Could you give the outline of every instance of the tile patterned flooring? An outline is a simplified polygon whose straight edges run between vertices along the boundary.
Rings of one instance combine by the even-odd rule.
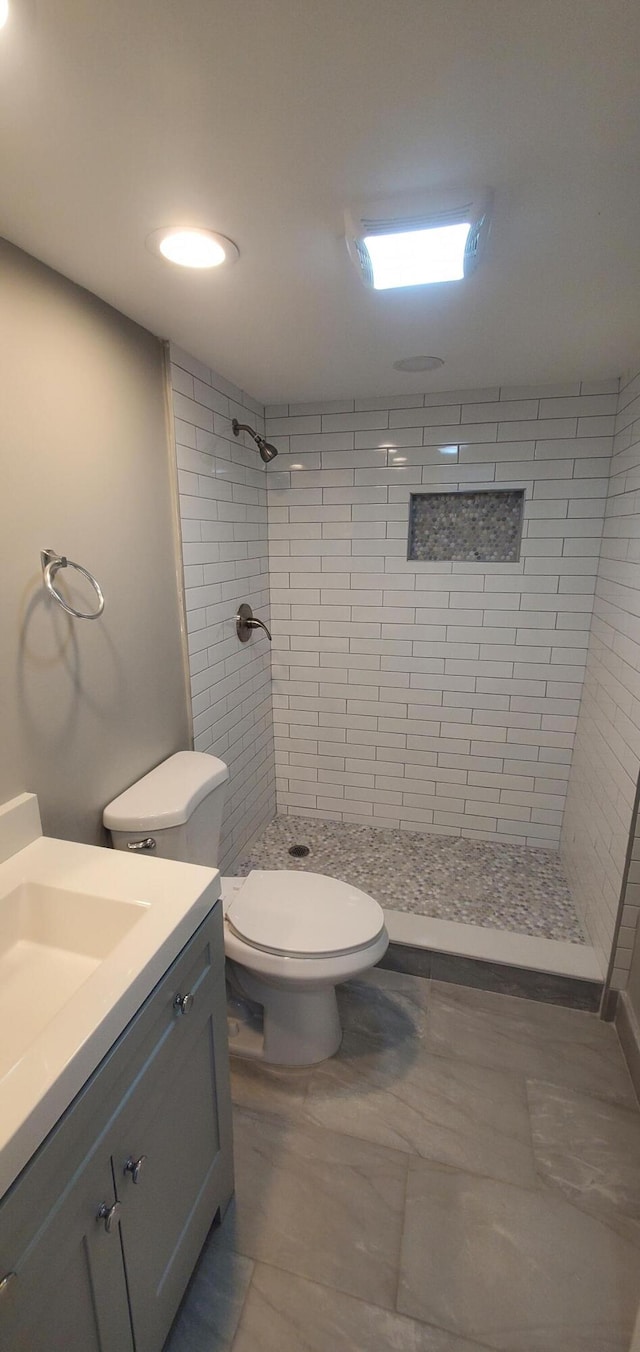
[[[585,940],[557,852],[506,844],[281,815],[273,820],[235,871],[242,876],[254,868],[279,869],[307,869],[348,881],[374,896],[385,908],[582,944]],[[310,847],[310,855],[302,860],[292,859],[287,850],[298,841]]]
[[[311,1070],[277,1071],[239,1060],[232,1065],[237,1183],[236,1199],[221,1228],[212,1233],[164,1352],[508,1352],[628,1352],[640,1294],[640,1113],[614,1029],[591,1015],[378,969],[339,990],[345,1040],[337,1057]]]

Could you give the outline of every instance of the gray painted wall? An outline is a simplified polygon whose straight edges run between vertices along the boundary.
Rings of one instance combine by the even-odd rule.
[[[0,802],[26,790],[37,792],[46,833],[91,842],[100,841],[102,805],[172,751],[188,746],[190,737],[175,540],[176,533],[167,423],[163,347],[158,340],[97,299],[7,243],[0,241],[2,321],[0,328],[0,449],[4,486],[0,501],[1,580],[0,586]],[[44,594],[39,554],[48,546],[84,564],[100,580],[107,600],[103,618],[95,623],[72,621]],[[90,599],[84,584],[73,589],[77,602]]]

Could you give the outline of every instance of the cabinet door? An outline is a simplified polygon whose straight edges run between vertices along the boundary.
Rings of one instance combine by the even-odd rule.
[[[221,929],[221,908],[217,908],[207,941],[190,959],[189,967],[178,974],[175,987],[167,991],[168,1011],[158,1010],[157,1036],[149,1052],[148,1062],[109,1133],[116,1190],[122,1203],[121,1228],[136,1352],[160,1352],[207,1233],[217,1212],[224,1211],[233,1187],[232,1172],[223,945]],[[175,997],[188,994],[194,998],[186,1015],[172,1009]],[[136,1183],[131,1170],[144,1155]]]
[[[22,1254],[11,1256],[11,1235],[3,1235],[1,1245],[3,1264],[2,1278],[13,1272],[0,1297],[0,1352],[134,1352],[118,1221],[114,1217],[108,1234],[103,1220],[96,1218],[101,1205],[112,1207],[116,1199],[109,1157],[95,1157],[82,1167],[46,1219],[33,1215],[33,1240]]]

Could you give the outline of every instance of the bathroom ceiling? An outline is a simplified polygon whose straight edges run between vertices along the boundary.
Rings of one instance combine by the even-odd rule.
[[[159,335],[171,337],[258,398],[274,402],[617,375],[640,351],[640,6],[626,0],[354,0],[13,0],[12,19],[0,36],[0,234],[80,283]],[[354,200],[457,185],[495,188],[493,229],[478,272],[464,282],[378,293],[366,290],[349,261],[343,239],[343,208]],[[242,257],[234,266],[204,275],[176,269],[147,252],[144,238],[161,225],[186,223],[211,227],[235,239]],[[391,363],[421,353],[440,355],[446,364],[435,373],[397,373]]]

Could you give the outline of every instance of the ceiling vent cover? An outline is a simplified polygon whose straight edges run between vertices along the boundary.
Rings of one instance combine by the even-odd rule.
[[[345,211],[345,236],[349,254],[365,284],[373,289],[384,289],[460,279],[469,275],[478,264],[490,227],[491,190],[485,189],[474,193],[429,193],[362,203]]]
[[[355,260],[358,267],[365,282],[369,287],[374,288],[374,277],[370,254],[365,245],[358,239],[353,239],[353,248],[356,256]]]

